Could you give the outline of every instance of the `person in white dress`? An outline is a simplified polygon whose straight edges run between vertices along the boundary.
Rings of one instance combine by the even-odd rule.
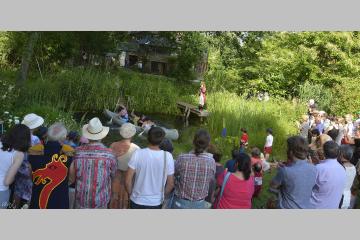
[[[342,209],[347,209],[350,207],[351,197],[351,188],[353,184],[356,174],[356,170],[355,166],[349,161],[352,159],[353,154],[353,150],[351,146],[349,145],[341,145],[340,148],[340,154],[339,159],[341,163],[344,167],[346,171],[346,183],[345,188],[343,194],[343,198],[342,203],[340,207]]]

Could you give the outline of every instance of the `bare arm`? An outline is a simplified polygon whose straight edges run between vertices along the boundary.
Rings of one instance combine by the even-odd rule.
[[[75,166],[74,161],[73,161],[70,166],[69,173],[69,185],[73,184],[75,182],[76,174]]]
[[[126,191],[127,191],[129,195],[131,195],[132,189],[133,175],[134,177],[135,171],[135,170],[129,167],[126,174],[125,185]]]
[[[24,153],[20,152],[16,152],[14,156],[13,163],[9,169],[6,175],[4,182],[7,186],[13,183],[14,180],[18,170],[20,167],[24,159]]]
[[[166,195],[170,194],[174,187],[174,175],[169,175],[171,176],[167,176],[166,184],[165,189],[165,195]]]

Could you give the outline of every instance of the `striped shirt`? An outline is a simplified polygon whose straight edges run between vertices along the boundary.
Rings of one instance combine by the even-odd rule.
[[[209,189],[209,185],[211,181],[215,178],[216,167],[215,162],[211,154],[207,153],[202,153],[197,156],[193,153],[189,153],[187,154],[181,154],[175,162],[175,176],[176,180],[175,189],[175,195],[180,198],[192,201],[196,201],[203,200],[207,197]]]
[[[108,203],[110,202],[111,194],[111,178],[114,177],[117,167],[117,160],[111,149],[107,148],[101,143],[92,143],[76,148],[76,152],[73,160],[76,171],[75,194],[75,208],[107,208]]]

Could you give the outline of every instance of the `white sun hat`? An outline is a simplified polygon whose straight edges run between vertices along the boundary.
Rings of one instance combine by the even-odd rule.
[[[129,123],[124,123],[120,128],[120,134],[123,138],[128,139],[132,138],[136,133],[136,128],[133,124]]]
[[[102,139],[106,137],[109,131],[109,127],[104,127],[99,119],[100,118],[94,117],[96,118],[91,119],[88,124],[84,125],[82,129],[82,135],[86,138],[90,140],[98,140]]]
[[[31,129],[31,130],[39,127],[44,123],[44,119],[40,116],[37,115],[33,113],[31,113],[26,115],[21,123],[25,125]]]

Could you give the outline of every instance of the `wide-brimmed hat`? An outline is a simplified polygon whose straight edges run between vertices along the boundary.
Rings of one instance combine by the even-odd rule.
[[[123,123],[125,124],[121,124],[123,125],[121,126],[119,131],[121,136],[126,139],[132,138],[136,133],[136,128],[133,124],[129,123]]]
[[[25,125],[31,129],[31,130],[39,127],[44,123],[44,119],[40,116],[37,115],[33,113],[31,113],[26,115],[21,123]]]
[[[102,139],[106,137],[109,131],[109,127],[104,127],[99,119],[100,118],[94,117],[96,118],[91,119],[88,124],[84,125],[82,129],[82,135],[86,138],[90,140],[98,140]]]

